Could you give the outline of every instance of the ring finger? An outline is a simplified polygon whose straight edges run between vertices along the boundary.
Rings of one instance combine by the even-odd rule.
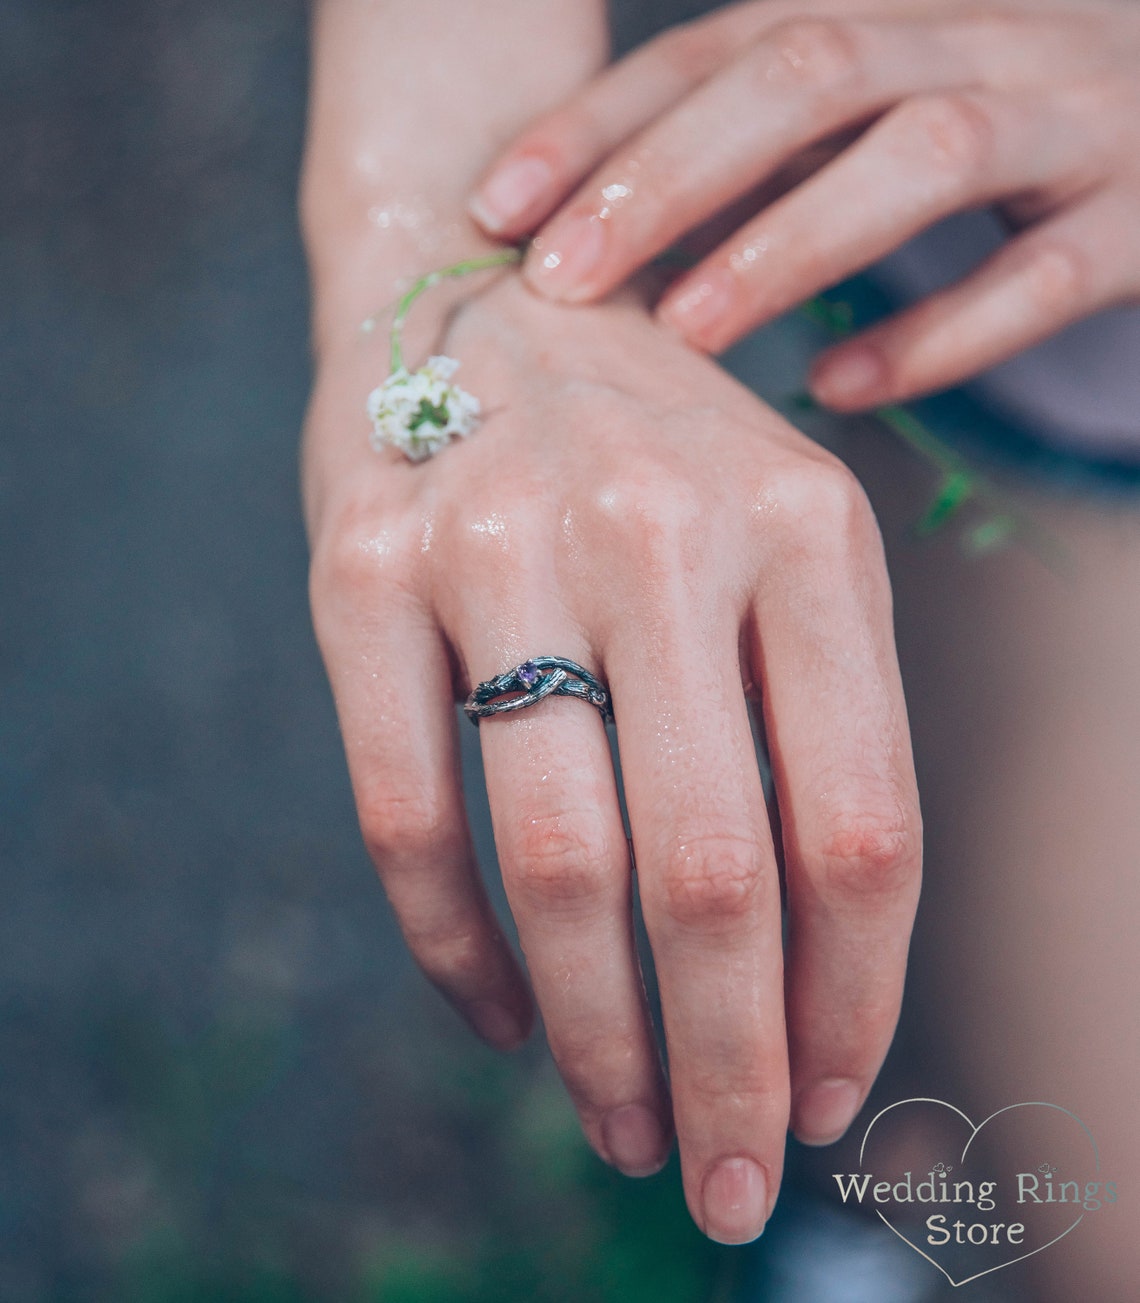
[[[553,1054],[593,1147],[608,1161],[630,1175],[649,1175],[664,1163],[672,1135],[669,1102],[650,1019],[633,934],[631,867],[607,737],[601,716],[583,700],[552,695],[521,711],[486,718],[479,724],[486,782],[503,880]],[[466,646],[473,677],[488,679],[536,654],[566,654],[584,665],[597,662],[552,620],[531,622],[524,635],[503,640],[478,636]]]

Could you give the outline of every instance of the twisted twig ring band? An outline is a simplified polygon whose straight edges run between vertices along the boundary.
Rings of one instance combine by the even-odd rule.
[[[612,705],[608,690],[592,673],[572,660],[559,657],[541,656],[530,659],[493,679],[480,683],[471,693],[464,707],[467,717],[477,726],[481,718],[524,709],[551,695],[573,696],[594,705],[607,721],[613,718]]]

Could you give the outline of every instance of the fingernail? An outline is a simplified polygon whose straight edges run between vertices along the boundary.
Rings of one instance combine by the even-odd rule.
[[[737,299],[737,283],[731,273],[723,269],[715,269],[696,278],[686,280],[671,290],[658,307],[658,315],[665,323],[686,336],[704,332],[717,325],[732,309]]]
[[[764,1173],[756,1162],[748,1158],[734,1158],[721,1161],[706,1178],[702,1194],[705,1234],[722,1244],[742,1244],[755,1239],[762,1233],[767,1217],[767,1188]]]
[[[583,283],[601,261],[605,243],[603,224],[595,215],[577,215],[558,223],[552,233],[543,236],[541,247],[536,247],[527,259],[526,272],[534,287],[550,297],[569,300],[584,296],[587,290]]]
[[[469,201],[469,210],[478,223],[489,232],[497,233],[509,225],[518,224],[549,190],[554,178],[553,170],[545,160],[535,156],[526,156],[509,161],[493,171]]]
[[[830,354],[817,365],[810,379],[812,393],[822,402],[829,405],[850,404],[880,392],[885,378],[885,365],[878,351],[866,345],[853,345]]]
[[[610,1161],[626,1175],[633,1177],[646,1177],[660,1170],[668,1157],[668,1140],[656,1115],[644,1105],[632,1104],[612,1110],[603,1117],[601,1125],[603,1139]]]
[[[469,1019],[479,1035],[498,1048],[514,1049],[526,1039],[526,1031],[517,1017],[504,1006],[490,1001],[475,1001],[468,1006],[467,1011]]]
[[[862,1092],[857,1082],[846,1079],[824,1079],[805,1089],[798,1101],[795,1114],[795,1134],[801,1142],[811,1145],[831,1144],[842,1136],[857,1113]]]

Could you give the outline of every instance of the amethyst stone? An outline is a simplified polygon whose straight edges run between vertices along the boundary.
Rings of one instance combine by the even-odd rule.
[[[524,686],[529,689],[533,688],[540,678],[540,670],[531,659],[518,666],[516,671],[517,677]]]

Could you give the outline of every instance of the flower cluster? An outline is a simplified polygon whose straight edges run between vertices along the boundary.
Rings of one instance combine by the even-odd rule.
[[[423,366],[412,373],[402,366],[393,371],[384,383],[368,395],[367,410],[372,422],[371,444],[376,450],[388,445],[402,452],[412,461],[422,461],[434,455],[455,436],[467,436],[478,427],[480,415],[480,404],[478,399],[450,382],[459,364],[455,359],[438,355],[429,358]]]

